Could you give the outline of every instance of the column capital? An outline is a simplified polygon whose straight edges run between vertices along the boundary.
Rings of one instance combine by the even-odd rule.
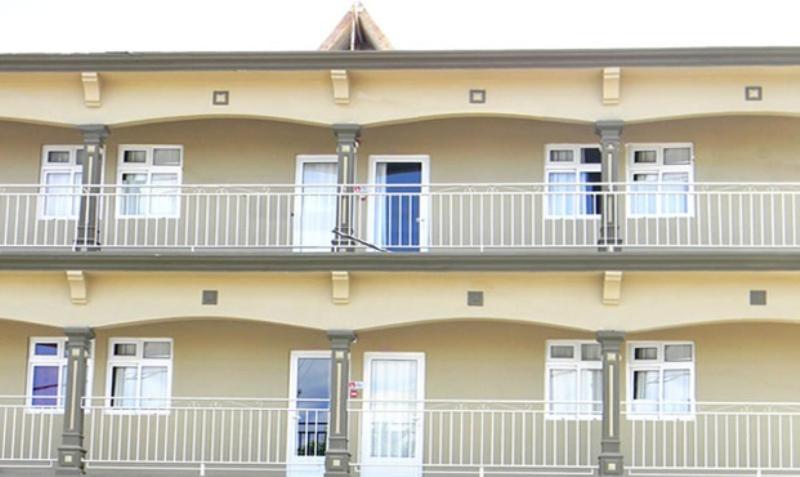
[[[87,144],[103,144],[103,143],[110,133],[108,126],[101,124],[86,124],[76,126],[82,133],[84,137],[84,142]]]
[[[619,349],[624,341],[625,337],[625,332],[621,331],[611,330],[599,330],[596,335],[596,340],[600,343],[603,348],[610,348],[614,347]]]
[[[606,120],[599,120],[595,122],[595,131],[603,140],[616,141],[620,140],[624,123],[624,121],[615,119],[610,119]]]
[[[340,123],[336,124],[333,124],[332,128],[335,135],[339,141],[346,141],[351,142],[356,140],[360,136],[361,128],[360,124],[348,123]]]
[[[95,333],[91,327],[80,326],[82,327],[64,327],[64,333],[67,337],[69,342],[80,344],[85,342],[87,344],[93,339],[95,338]]]
[[[354,331],[350,330],[328,330],[327,335],[333,349],[349,349],[352,343],[356,341],[357,337]]]

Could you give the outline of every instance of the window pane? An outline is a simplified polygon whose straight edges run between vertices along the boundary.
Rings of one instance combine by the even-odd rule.
[[[551,369],[549,377],[549,389],[550,413],[556,413],[571,414],[577,411],[575,403],[577,399],[577,371],[574,369]]]
[[[146,163],[146,151],[142,150],[124,150],[123,162],[126,163],[142,164]]]
[[[658,359],[658,347],[636,347],[634,350],[634,359],[639,360],[654,360]]]
[[[47,162],[53,164],[68,164],[70,161],[70,152],[65,150],[63,151],[48,151],[47,156]]]
[[[32,406],[53,406],[57,405],[59,370],[60,366],[37,366],[33,366],[32,386],[31,393],[32,397]]]
[[[548,181],[550,185],[548,188],[548,204],[549,214],[553,216],[567,216],[574,215],[575,211],[576,191],[575,185],[576,181],[576,174],[573,172],[551,172],[548,176]],[[568,185],[552,185],[554,184],[570,184]]]
[[[178,174],[171,174],[155,173],[151,177],[151,183],[154,187],[151,189],[152,193],[150,211],[152,215],[159,216],[168,216],[177,215],[178,211],[177,209],[178,203],[177,201],[178,189],[164,186],[178,185]]]
[[[166,359],[170,358],[171,354],[171,343],[167,342],[144,342],[143,353],[144,358],[155,359]]]
[[[336,186],[323,187],[322,185],[336,184],[337,176],[337,163],[321,162],[308,162],[303,164],[302,177],[302,184],[310,186],[302,190],[300,213],[300,236],[296,241],[302,246],[329,247],[333,238],[331,231],[335,228],[336,218]]]
[[[153,155],[153,164],[159,166],[179,166],[181,161],[180,160],[180,150],[171,148],[155,148]]]
[[[655,214],[657,210],[657,197],[656,193],[658,185],[654,184],[649,184],[658,182],[658,175],[654,173],[641,173],[633,175],[633,180],[636,184],[632,185],[631,209],[634,214]]]
[[[305,456],[324,456],[328,427],[330,388],[330,372],[331,366],[329,358],[299,358],[297,362],[297,387],[296,391],[298,414],[297,420],[296,455]],[[306,401],[298,400],[305,397]]]
[[[581,371],[581,386],[579,399],[582,403],[580,407],[580,412],[584,414],[599,414],[602,410],[602,371],[599,369],[585,369]]]
[[[580,213],[584,215],[595,215],[600,213],[602,205],[602,197],[601,193],[602,187],[599,185],[602,180],[602,174],[599,172],[581,172],[581,189],[584,193],[580,199]]]
[[[574,162],[574,152],[571,150],[550,150],[550,162]]]
[[[71,187],[71,176],[70,172],[50,172],[45,175],[44,215],[48,217],[68,217],[72,215],[73,211],[73,203],[79,196],[77,188]]]
[[[585,164],[601,164],[602,160],[601,152],[599,148],[582,148],[581,151],[582,155],[581,162]]]
[[[633,408],[634,412],[640,412],[650,413],[658,411],[658,404],[659,372],[655,370],[636,370],[633,374],[633,400],[634,398]],[[651,401],[649,402],[635,402],[637,401]]]
[[[688,213],[688,203],[689,199],[688,192],[689,189],[688,184],[689,178],[688,173],[666,173],[662,175],[664,184],[662,187],[663,193],[663,201],[662,208],[664,213],[671,214]]]
[[[691,362],[693,358],[692,353],[692,346],[688,344],[682,344],[680,345],[665,345],[665,361],[672,362]]]
[[[372,361],[370,380],[370,390],[372,399],[379,402],[370,403],[370,409],[389,409],[393,411],[382,413],[373,413],[370,419],[372,428],[370,432],[371,444],[371,457],[388,458],[410,458],[415,456],[416,452],[418,412],[412,411],[417,408],[414,402],[417,398],[417,376],[418,364],[416,360],[403,360],[377,359]],[[410,412],[400,412],[405,406]]]
[[[114,356],[136,356],[136,343],[114,343]]]
[[[34,354],[37,356],[58,356],[58,342],[40,342],[34,344]]]
[[[77,165],[83,165],[85,157],[86,157],[86,150],[82,148],[76,151],[76,161]]]
[[[562,359],[570,359],[574,358],[574,345],[554,345],[550,347],[550,354],[551,358]]]
[[[142,366],[141,396],[142,398],[141,406],[150,408],[165,407],[168,405],[166,398],[168,397],[167,392],[167,380],[168,374],[167,367]]]
[[[111,402],[111,406],[116,407],[135,407],[137,404],[136,394],[137,376],[137,368],[132,366],[114,366],[112,370]]]
[[[587,343],[589,344],[581,344],[581,361],[601,361],[601,349],[599,344]]]
[[[123,186],[122,190],[121,205],[122,213],[128,215],[139,215],[145,212],[146,197],[142,196],[142,185],[146,185],[148,175],[140,173],[124,173],[122,176],[122,182]]]
[[[690,164],[691,160],[691,148],[685,147],[680,148],[664,148],[664,165],[686,165]]]
[[[657,154],[655,150],[640,150],[634,152],[634,163],[639,164],[655,164],[657,161]]]
[[[664,370],[664,402],[662,410],[667,413],[685,413],[690,412],[690,374],[689,370]]]

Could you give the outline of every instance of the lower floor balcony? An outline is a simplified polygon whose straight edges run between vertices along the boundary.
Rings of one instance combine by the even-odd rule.
[[[799,328],[791,323],[717,323],[626,334],[602,331],[597,333],[513,322],[460,320],[357,331],[322,331],[265,323],[199,318],[107,327],[58,330],[20,322],[0,321],[3,389],[22,393],[0,397],[0,473],[49,475],[56,471],[84,469],[88,475],[284,475],[292,477],[322,477],[326,471],[371,477],[575,475],[621,475],[602,470],[609,458],[627,475],[746,476],[800,475],[800,402],[795,400]]]

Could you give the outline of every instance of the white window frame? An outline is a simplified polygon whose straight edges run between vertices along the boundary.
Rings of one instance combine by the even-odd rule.
[[[40,220],[76,220],[79,214],[80,200],[80,189],[81,183],[75,184],[74,182],[76,174],[83,174],[83,166],[77,163],[78,153],[86,147],[82,144],[76,144],[68,145],[43,145],[40,166],[40,174],[39,178],[40,190],[37,202],[37,218]],[[70,187],[75,191],[76,196],[73,200],[77,202],[72,208],[72,212],[66,215],[48,215],[46,209],[46,189],[49,187]],[[56,173],[57,174],[68,173],[70,177],[69,186],[48,186],[46,179],[47,175]],[[69,163],[48,163],[49,152],[60,152],[58,151],[68,152],[69,156]],[[105,167],[101,167],[101,178]]]
[[[550,173],[557,172],[570,172],[575,174],[577,184],[580,180],[579,177],[582,172],[602,173],[602,149],[600,144],[592,143],[581,144],[575,143],[555,143],[545,145],[544,170],[545,193],[544,208],[544,215],[546,219],[572,219],[576,218],[587,219],[595,219],[599,220],[601,216],[600,212],[593,214],[584,213],[580,211],[579,203],[576,203],[575,213],[571,214],[553,214],[550,210],[550,191],[552,186],[558,186],[558,183],[550,183]],[[589,149],[587,148],[598,149],[601,153],[601,162],[594,164],[585,164],[580,162],[582,149]],[[561,150],[569,150],[573,152],[573,162],[550,162],[551,152]],[[587,192],[576,190],[574,195],[577,197]]]
[[[576,395],[576,412],[572,413],[560,412],[555,413],[551,411],[550,388],[550,370],[574,370],[576,374],[576,390],[580,391],[582,370],[598,370],[602,372],[602,359],[595,361],[581,361],[581,345],[585,344],[600,345],[595,340],[547,340],[545,348],[544,398],[545,404],[545,418],[556,420],[570,419],[575,420],[602,420],[602,412],[583,412],[583,407],[590,404],[579,402]],[[573,358],[551,358],[551,350],[552,346],[573,346],[574,351]]]
[[[694,420],[696,409],[696,386],[695,381],[696,345],[690,341],[634,341],[628,343],[627,378],[627,400],[626,407],[628,420]],[[665,413],[662,409],[665,403],[663,399],[664,385],[663,373],[667,370],[688,370],[690,374],[689,381],[689,393],[690,399],[688,405],[689,410],[684,413],[669,412]],[[658,401],[639,401],[643,404],[655,405],[658,410],[654,412],[638,412],[634,410],[635,405],[634,394],[634,375],[636,371],[657,371],[659,374]],[[690,345],[692,352],[692,360],[688,362],[671,362],[665,361],[665,348],[669,345]],[[635,349],[641,347],[657,347],[657,359],[651,360],[635,360]]]
[[[377,192],[386,185],[376,183],[378,166],[381,163],[419,163],[421,167],[420,179],[419,220],[419,252],[427,252],[430,245],[430,229],[429,225],[431,214],[429,197],[430,193],[430,156],[422,154],[411,154],[407,155],[369,155],[368,179],[369,183],[366,193],[368,198],[367,205],[368,218],[367,223],[367,242],[378,246],[376,234],[376,216],[379,204]]]
[[[27,364],[26,391],[26,411],[30,412],[64,414],[64,401],[62,394],[65,385],[62,381],[68,362],[66,351],[67,337],[45,337],[30,337],[29,342]],[[58,389],[55,406],[37,406],[33,404],[33,371],[35,366],[58,366]],[[87,377],[85,395],[89,399],[92,394],[94,359],[94,349],[95,341],[91,340],[89,357],[87,361]],[[35,346],[39,343],[57,343],[58,347],[55,356],[43,356],[35,355]]]
[[[694,198],[693,194],[695,178],[694,172],[695,166],[695,151],[694,144],[689,142],[678,142],[668,143],[632,143],[626,145],[627,157],[627,175],[628,189],[640,184],[645,185],[650,184],[658,187],[655,193],[656,209],[655,213],[634,213],[632,209],[633,201],[632,194],[627,201],[627,216],[635,218],[650,217],[662,218],[675,217],[694,217],[695,213]],[[676,183],[665,183],[662,179],[664,174],[687,173],[688,177],[686,194],[687,198],[687,212],[664,212],[663,207],[664,185],[676,185]],[[690,148],[690,160],[688,165],[664,165],[664,150],[673,148]],[[635,164],[635,155],[636,151],[649,151],[656,150],[656,162],[652,164]],[[637,183],[633,181],[636,174],[657,174],[658,181],[651,183]],[[682,195],[676,191],[675,195]]]
[[[305,248],[301,247],[300,240],[302,232],[302,224],[300,219],[302,216],[302,206],[303,202],[302,197],[303,185],[303,174],[305,165],[311,163],[337,163],[339,158],[335,155],[320,155],[304,154],[296,156],[295,181],[295,194],[293,206],[293,238],[294,252],[321,252],[330,251],[332,245],[324,248],[323,247]]]
[[[169,144],[151,144],[145,145],[127,144],[118,146],[117,186],[119,191],[116,201],[117,217],[123,219],[128,218],[132,219],[143,218],[179,218],[181,214],[181,195],[180,191],[183,184],[184,149],[183,145]],[[147,174],[147,182],[140,187],[148,194],[153,174],[177,174],[177,183],[174,187],[178,190],[176,194],[176,205],[174,214],[158,214],[150,212],[150,201],[146,200],[146,212],[138,214],[126,214],[122,206],[125,195],[123,191],[126,186],[123,182],[123,175],[128,173],[137,174]],[[176,166],[153,165],[154,149],[178,149],[180,156],[180,164]],[[144,150],[146,155],[145,163],[125,163],[124,159],[126,151],[139,151]]]
[[[136,338],[117,337],[109,339],[106,372],[106,392],[105,407],[109,413],[134,414],[169,414],[171,406],[174,352],[174,342],[172,338],[159,337],[147,338]],[[166,396],[164,400],[164,409],[137,409],[141,404],[141,381],[142,377],[141,370],[142,366],[158,366],[167,368],[167,385]],[[116,399],[132,399],[127,397],[119,397],[113,396],[113,369],[117,366],[137,367],[137,374],[136,397],[137,403],[133,408],[115,409],[112,405],[112,401]],[[170,357],[166,359],[143,358],[144,342],[168,342],[170,346]],[[115,344],[136,344],[136,356],[114,356],[114,348]]]

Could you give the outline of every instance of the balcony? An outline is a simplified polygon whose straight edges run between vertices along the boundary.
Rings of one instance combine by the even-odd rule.
[[[349,407],[349,437],[352,454],[351,469],[359,475],[436,475],[444,473],[463,475],[538,475],[549,473],[561,475],[591,475],[596,469],[600,443],[599,403],[559,404],[532,401],[435,400],[399,402],[351,400]],[[84,400],[88,475],[103,469],[129,469],[169,475],[169,471],[188,470],[200,473],[226,471],[286,471],[293,475],[322,475],[329,413],[326,400],[174,398],[168,402],[112,403],[108,397]],[[783,475],[800,471],[800,403],[696,402],[689,413],[684,410],[654,414],[627,405],[623,407],[622,428],[626,466],[630,475]],[[54,462],[61,429],[61,417],[50,409],[30,410],[23,397],[5,397],[0,416],[0,467],[50,467]]]
[[[205,185],[133,187],[129,186],[57,187],[0,185],[0,253],[42,250],[73,250],[87,244],[99,251],[153,251],[182,253],[243,252],[285,254],[339,250],[393,254],[521,254],[542,251],[586,249],[590,251],[619,246],[626,250],[786,250],[800,247],[800,183],[713,183],[673,184],[644,183],[586,184],[442,184],[315,186],[278,185]],[[337,228],[337,207],[345,224]]]

